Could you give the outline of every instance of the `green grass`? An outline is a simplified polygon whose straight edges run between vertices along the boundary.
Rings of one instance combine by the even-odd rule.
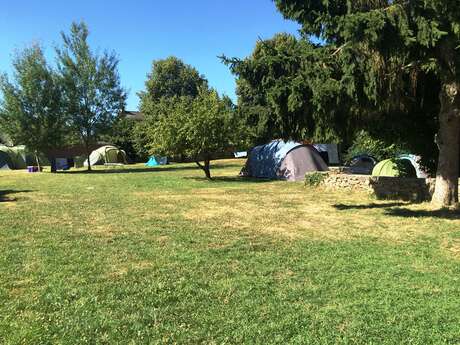
[[[294,183],[242,180],[236,177],[243,161],[220,161],[214,171],[216,180],[208,183],[193,165],[177,165],[145,170],[141,166],[92,173],[30,174],[19,172],[0,172],[0,296],[0,344],[6,344],[313,344],[460,344],[460,214],[430,210],[429,205],[374,201],[361,194],[328,192]]]

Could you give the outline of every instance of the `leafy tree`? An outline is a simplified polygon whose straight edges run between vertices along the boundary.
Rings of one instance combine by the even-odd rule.
[[[316,35],[332,46],[341,60],[342,80],[349,94],[361,95],[378,106],[397,103],[404,90],[405,80],[409,74],[416,80],[419,73],[433,73],[440,81],[440,110],[438,115],[439,129],[436,139],[439,150],[437,176],[433,204],[448,206],[458,203],[458,187],[460,144],[459,140],[460,126],[460,56],[457,50],[460,44],[460,3],[456,1],[437,0],[423,1],[389,0],[332,1],[326,0],[275,0],[276,5],[285,17],[300,22],[304,36]]]
[[[137,127],[142,125],[134,120],[124,117],[118,116],[113,122],[108,134],[101,137],[105,141],[111,143],[124,150],[129,158],[130,161],[135,162],[139,162],[146,161],[148,153],[145,149],[145,138],[142,136],[137,137]],[[143,144],[139,147],[137,145],[142,139]]]
[[[149,126],[151,126],[151,122],[152,116],[145,116],[145,120],[134,124],[133,129],[131,133],[131,137],[132,143],[137,155],[144,161],[148,160],[149,155],[148,140],[148,134],[147,136]]]
[[[165,105],[170,103],[167,100],[182,98],[188,98],[190,102],[199,95],[201,89],[208,89],[208,81],[193,67],[184,63],[183,61],[176,57],[171,56],[165,59],[153,61],[152,66],[152,71],[148,75],[145,84],[145,90],[139,93],[140,103],[140,109],[146,120],[135,125],[132,135],[133,135],[134,146],[139,153],[146,154],[149,141],[146,139],[149,135],[149,130],[154,127],[157,119],[157,115],[165,116],[169,113],[164,109]],[[177,150],[179,156],[184,154],[181,150]]]
[[[62,101],[60,84],[56,73],[47,64],[41,47],[34,45],[18,53],[13,62],[14,74],[14,82],[10,82],[5,75],[0,80],[0,88],[4,98],[0,106],[0,127],[4,134],[15,144],[22,144],[35,153],[37,163],[40,167],[39,153],[45,153],[49,150],[61,146],[64,142],[67,130],[67,124],[65,115],[62,110]]]
[[[114,53],[105,52],[100,55],[92,52],[87,41],[89,33],[85,23],[73,23],[69,34],[62,33],[63,47],[57,49],[58,62],[64,98],[64,107],[72,127],[85,147],[89,164],[90,145],[98,140],[103,134],[108,132],[117,114],[123,109],[126,97],[126,93],[121,86],[118,71],[118,59]],[[92,165],[88,164],[89,171]]]
[[[152,120],[152,126],[148,126],[148,137],[152,154],[159,154],[172,156],[181,154],[194,159],[196,163],[204,172],[207,178],[211,180],[210,164],[214,154],[223,152],[234,147],[241,132],[237,119],[228,99],[223,99],[213,90],[202,89],[195,99],[187,97],[162,98],[156,109],[156,114],[150,114]]]
[[[352,144],[348,149],[346,154],[344,158],[347,161],[349,161],[356,156],[362,154],[368,154],[374,157],[379,161],[390,158],[394,158],[400,154],[408,152],[401,144],[392,143],[388,145],[386,142],[380,139],[376,139],[367,132],[363,130],[357,133],[354,140]]]
[[[193,67],[184,63],[183,61],[176,57],[169,57],[165,59],[153,61],[152,70],[147,79],[145,84],[146,90],[139,93],[140,101],[140,106],[141,112],[145,114],[151,112],[155,111],[150,109],[155,106],[160,99],[165,98],[180,97],[184,96],[193,98],[197,96],[201,88],[208,88],[207,80]]]

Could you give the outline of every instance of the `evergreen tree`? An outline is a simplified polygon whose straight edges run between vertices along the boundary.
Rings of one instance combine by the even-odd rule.
[[[440,110],[438,115],[439,129],[436,140],[439,150],[437,176],[433,204],[448,206],[458,203],[458,187],[460,144],[459,140],[460,126],[460,56],[457,51],[460,41],[460,3],[455,0],[426,0],[422,1],[388,0],[331,1],[327,0],[275,0],[276,5],[285,17],[300,22],[305,38],[315,34],[334,48],[334,54],[341,60],[342,81],[349,95],[355,95],[360,102],[372,101],[378,107],[391,104],[396,104],[405,90],[405,78],[409,75],[416,81],[419,73],[434,73],[440,81]]]
[[[224,62],[229,65],[233,73],[237,75],[237,89],[239,110],[246,119],[247,125],[251,130],[254,143],[258,144],[276,138],[303,140],[307,138],[322,141],[331,141],[340,142],[347,134],[350,117],[346,116],[350,111],[350,100],[342,88],[338,72],[336,59],[332,58],[327,48],[313,44],[306,40],[298,40],[294,36],[286,34],[279,34],[271,39],[257,42],[256,46],[252,55],[244,60],[223,58]]]

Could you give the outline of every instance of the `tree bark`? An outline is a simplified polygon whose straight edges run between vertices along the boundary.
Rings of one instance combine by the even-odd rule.
[[[439,116],[439,131],[436,140],[439,150],[439,157],[434,195],[431,203],[437,207],[446,207],[453,206],[458,203],[458,188],[459,170],[460,148],[460,83],[453,81],[443,83],[440,98],[441,108]]]
[[[38,171],[41,172],[41,168],[40,161],[38,155],[39,154],[35,151],[34,153],[36,162],[37,163]]]
[[[89,144],[87,141],[85,144],[85,148],[87,159],[88,164],[87,169],[88,172],[91,172],[92,171],[90,159],[90,155],[91,153],[89,148]]]
[[[197,157],[195,161],[198,166],[204,171],[206,178],[210,180],[212,179],[210,169],[210,159],[209,157],[205,157],[204,162],[204,164],[202,164],[198,161]]]
[[[210,160],[206,158],[204,161],[204,170],[206,177],[206,178],[211,180],[212,179],[210,171]]]

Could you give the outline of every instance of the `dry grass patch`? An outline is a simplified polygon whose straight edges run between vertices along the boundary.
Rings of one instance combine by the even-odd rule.
[[[386,210],[397,207],[415,211],[426,209],[429,204],[422,204],[412,205],[404,203],[396,203],[389,201],[371,201],[366,197],[369,203],[363,203],[363,195],[359,193],[350,193],[344,196],[334,193],[329,194],[321,190],[315,191],[304,189],[298,184],[271,184],[254,187],[256,193],[245,193],[241,191],[229,190],[220,190],[215,188],[194,190],[188,194],[169,194],[165,197],[173,203],[179,202],[183,205],[189,205],[182,213],[183,218],[203,226],[218,224],[220,228],[229,231],[249,231],[255,233],[281,237],[288,239],[308,238],[314,240],[327,240],[340,241],[367,238],[390,243],[402,243],[415,240],[420,237],[430,235],[436,230],[432,225],[433,220],[429,218],[423,218],[415,222],[411,217],[402,218],[385,214]],[[336,195],[338,200],[351,204],[350,210],[345,211],[335,208],[333,203],[325,202],[324,197],[332,201]],[[449,220],[455,222],[460,224],[459,220]]]
[[[445,239],[441,241],[440,247],[443,252],[445,252],[450,256],[456,259],[460,259],[460,240],[449,239]]]

